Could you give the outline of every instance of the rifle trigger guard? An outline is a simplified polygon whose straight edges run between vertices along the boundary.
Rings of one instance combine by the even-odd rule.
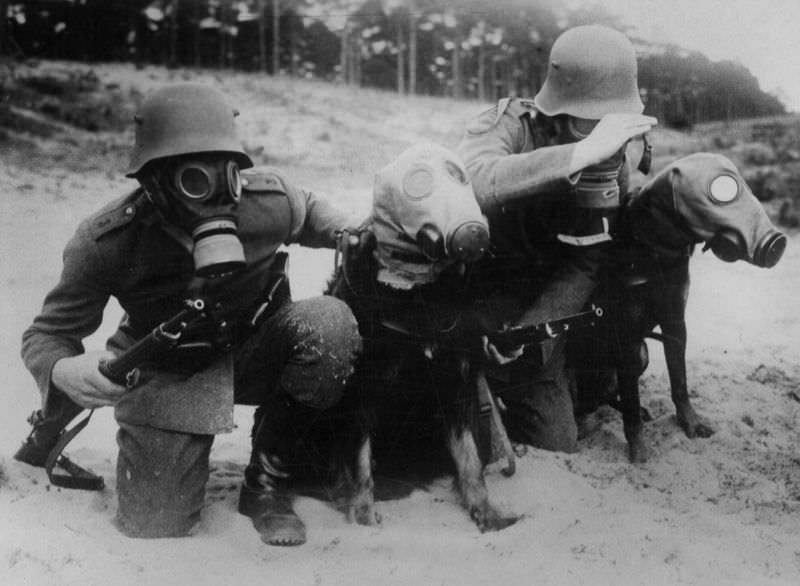
[[[141,376],[141,372],[139,368],[134,368],[125,374],[125,388],[132,389],[137,386]]]
[[[179,340],[184,330],[187,325],[185,322],[182,322],[177,332],[173,333],[166,331],[163,323],[158,326],[157,329],[156,337],[161,340],[166,340],[174,344]]]

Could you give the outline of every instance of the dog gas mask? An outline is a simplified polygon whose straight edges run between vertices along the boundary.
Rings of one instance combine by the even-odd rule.
[[[574,205],[572,227],[571,232],[558,234],[557,238],[564,243],[576,246],[587,246],[611,240],[615,225],[620,204],[619,178],[625,164],[625,146],[605,160],[582,170],[574,189]],[[598,121],[567,116],[563,116],[558,119],[557,125],[559,142],[563,144],[573,143],[586,138],[592,132]],[[638,167],[642,173],[647,174],[650,168],[651,148],[644,136],[644,146],[643,155]]]
[[[674,232],[683,233],[690,242],[705,242],[704,250],[710,249],[717,257],[726,262],[741,260],[763,268],[770,268],[776,265],[783,255],[787,242],[786,236],[777,230],[768,217],[762,205],[753,194],[733,163],[724,156],[708,153],[697,153],[675,161],[644,186],[632,205],[634,227],[644,240],[659,238],[659,229],[647,229],[653,214],[676,217],[673,221]],[[654,212],[645,212],[649,206]]]
[[[138,178],[153,202],[169,222],[180,228],[192,237],[195,272],[202,277],[219,277],[244,267],[246,263],[243,248],[237,233],[238,204],[241,198],[242,188],[237,161],[221,153],[198,153],[155,161],[143,170]]]
[[[374,181],[372,220],[377,243],[375,254],[380,266],[378,281],[399,288],[410,288],[416,285],[433,282],[441,272],[457,263],[473,263],[485,255],[489,245],[489,233],[488,224],[477,203],[467,173],[456,154],[442,147],[430,144],[411,147],[402,153],[395,161],[378,171]]]

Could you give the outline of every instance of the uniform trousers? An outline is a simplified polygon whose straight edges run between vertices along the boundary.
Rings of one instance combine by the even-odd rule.
[[[234,351],[234,399],[236,403],[266,407],[278,400],[290,400],[318,411],[339,403],[361,347],[356,321],[349,309],[343,302],[331,297],[321,296],[294,302],[287,302],[265,319]],[[199,521],[205,498],[205,487],[209,477],[209,456],[214,437],[210,434],[191,434],[118,421],[117,491],[118,495],[117,527],[127,535],[137,537],[173,537],[186,535]]]
[[[515,442],[553,451],[574,452],[577,448],[577,427],[574,415],[572,391],[565,361],[566,338],[560,337],[527,347],[521,357],[507,365],[491,368],[487,374],[493,391],[501,398],[506,407],[503,417],[510,439]],[[518,281],[510,283],[489,299],[487,308],[497,323],[534,324],[571,315],[584,309],[597,285],[599,273],[608,255],[608,248],[601,245],[574,249],[562,257],[553,272],[537,275],[525,267],[509,274],[522,275]]]

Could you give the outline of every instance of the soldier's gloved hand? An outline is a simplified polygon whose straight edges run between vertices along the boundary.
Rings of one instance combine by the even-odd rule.
[[[359,228],[344,228],[338,234],[339,241],[337,245],[340,252],[346,253],[348,261],[356,261],[363,253],[371,253],[375,246],[375,236],[371,229]]]
[[[484,354],[489,360],[498,365],[505,365],[517,359],[523,354],[524,348],[523,346],[512,348],[501,352],[494,344],[490,343],[487,336],[482,336],[482,343]]]
[[[610,158],[630,140],[647,132],[659,122],[654,117],[638,114],[606,114],[597,124],[587,137],[575,143],[572,159],[570,163],[570,172],[574,173],[591,166],[602,162]]]
[[[82,407],[91,409],[116,404],[127,392],[126,388],[113,382],[100,373],[99,368],[100,361],[113,359],[116,355],[107,351],[97,351],[60,359],[54,364],[51,375],[51,380],[54,385],[76,403]]]

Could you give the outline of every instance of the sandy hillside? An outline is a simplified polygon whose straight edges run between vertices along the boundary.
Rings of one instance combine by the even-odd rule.
[[[327,504],[303,497],[296,504],[309,529],[309,542],[303,547],[286,549],[263,546],[247,520],[236,513],[237,488],[248,453],[249,409],[237,408],[237,431],[217,438],[212,455],[213,472],[202,525],[191,539],[142,541],[123,538],[111,525],[115,510],[115,426],[109,410],[101,411],[68,450],[76,460],[104,476],[109,487],[101,493],[60,490],[48,485],[44,471],[19,464],[10,457],[29,428],[24,420],[39,400],[32,380],[18,358],[19,339],[60,270],[60,252],[80,218],[132,186],[121,174],[131,133],[67,131],[48,137],[12,133],[0,139],[0,292],[0,364],[5,407],[0,415],[0,585],[212,585],[238,583],[287,585],[412,584],[474,585],[687,584],[800,584],[800,309],[800,237],[794,235],[783,261],[770,272],[742,264],[727,265],[698,252],[692,262],[692,290],[689,306],[689,376],[696,406],[719,430],[710,440],[688,440],[675,423],[659,347],[651,347],[652,364],[644,381],[643,401],[656,419],[645,428],[654,455],[645,466],[627,463],[620,417],[611,410],[598,413],[598,425],[574,456],[531,450],[518,461],[518,473],[509,480],[494,471],[488,478],[494,501],[526,518],[501,533],[480,534],[459,506],[448,476],[399,500],[379,503],[383,524],[375,529],[349,524]],[[423,137],[454,146],[464,120],[483,106],[435,99],[413,99],[314,83],[210,73],[198,76],[224,89],[238,106],[245,145],[257,160],[283,166],[300,181],[331,196],[355,213],[366,210],[372,173],[413,141]],[[173,78],[199,77],[180,72],[103,65],[94,69],[103,81],[125,96]],[[293,250],[292,279],[296,298],[318,293],[333,264],[331,253]],[[112,329],[108,325],[87,343],[98,349]],[[118,309],[109,307],[109,324],[118,318]]]

